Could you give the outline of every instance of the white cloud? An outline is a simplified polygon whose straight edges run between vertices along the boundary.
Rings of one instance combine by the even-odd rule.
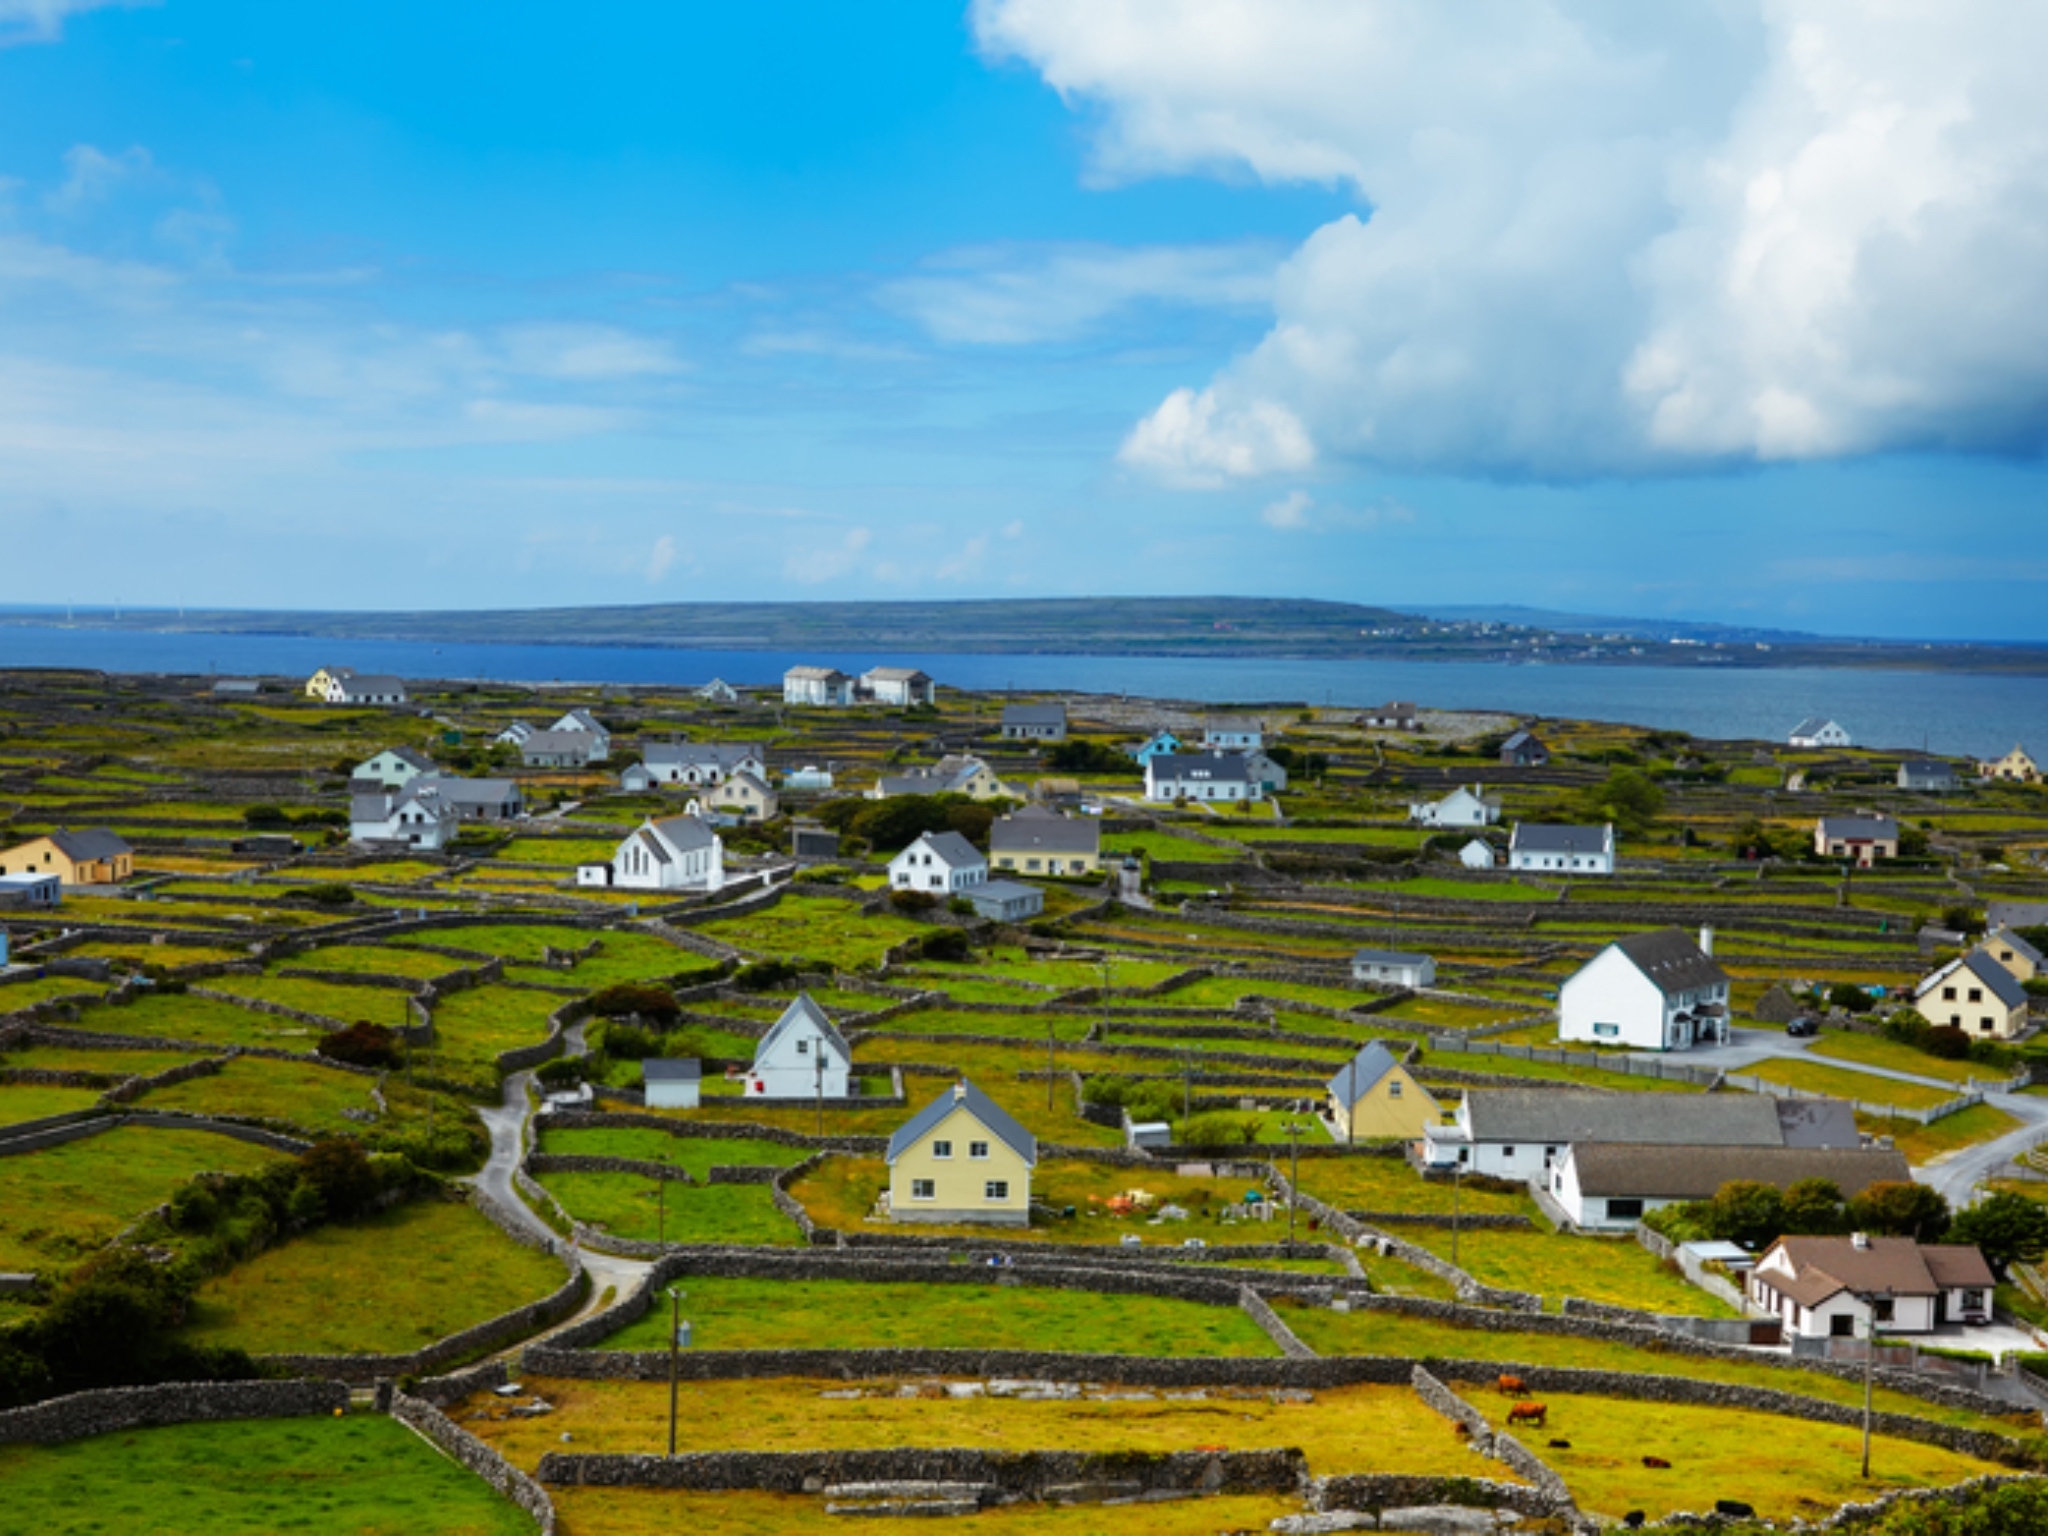
[[[657,539],[646,564],[645,575],[650,584],[657,584],[674,565],[677,557],[677,545],[673,536],[664,534]]]
[[[1313,503],[1312,498],[1305,491],[1295,490],[1283,498],[1266,506],[1260,513],[1260,520],[1270,527],[1283,530],[1299,529],[1307,525],[1307,514]]]
[[[1270,334],[1206,384],[1177,390],[1129,436],[1123,458],[1177,484],[1205,484],[1288,471],[1320,455],[1434,468],[1570,476],[1917,448],[2032,450],[2048,438],[2048,103],[2034,79],[2048,42],[2048,10],[1999,0],[1819,6],[1776,0],[1642,7],[1578,0],[1210,0],[977,0],[973,23],[989,55],[1024,59],[1092,120],[1096,180],[1204,172],[1348,187],[1371,206],[1318,229],[1279,270]]]
[[[66,17],[95,10],[140,3],[149,4],[151,0],[0,0],[0,47],[60,40]]]
[[[668,342],[636,335],[610,326],[579,324],[533,324],[506,328],[501,337],[506,364],[515,372],[542,378],[576,381],[629,379],[677,372],[680,366]]]
[[[111,155],[90,144],[78,144],[63,155],[66,172],[65,181],[45,199],[52,211],[70,215],[105,200],[123,185],[152,177],[155,171],[154,159],[146,148],[135,146]]]
[[[923,273],[886,285],[883,300],[917,320],[938,340],[957,343],[1004,345],[1070,340],[1088,333],[1114,314],[1140,304],[1206,308],[1263,308],[1270,305],[1277,251],[1263,244],[1124,248],[1071,245],[1047,247],[986,247],[954,252],[930,262]]]
[[[861,556],[872,542],[872,531],[866,527],[851,528],[837,544],[816,543],[792,550],[783,561],[783,573],[788,579],[807,585],[818,585],[849,576],[855,569]]]
[[[1339,530],[1364,530],[1414,522],[1414,511],[1401,503],[1386,498],[1363,508],[1321,505],[1305,491],[1298,489],[1264,507],[1259,514],[1261,522],[1271,528],[1285,532],[1325,532]]]

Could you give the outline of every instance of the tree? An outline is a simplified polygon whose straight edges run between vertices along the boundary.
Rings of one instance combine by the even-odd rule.
[[[1796,1181],[1786,1191],[1784,1197],[1784,1232],[1788,1234],[1823,1235],[1842,1231],[1846,1220],[1845,1203],[1838,1187],[1831,1181],[1818,1177]]]
[[[1705,1223],[1710,1236],[1716,1240],[1740,1243],[1748,1247],[1758,1247],[1771,1241],[1785,1230],[1785,1197],[1776,1186],[1758,1181],[1734,1180],[1723,1184],[1706,1204]]]
[[[1934,1188],[1908,1181],[1886,1181],[1873,1184],[1848,1202],[1848,1215],[1853,1228],[1882,1235],[1909,1236],[1922,1243],[1938,1242],[1950,1225],[1950,1213],[1946,1200]]]
[[[359,1141],[338,1137],[317,1142],[300,1156],[300,1178],[306,1186],[318,1192],[326,1214],[342,1219],[363,1212],[375,1201],[380,1189],[378,1176]]]
[[[358,1020],[347,1028],[324,1035],[316,1046],[317,1053],[331,1060],[372,1068],[394,1068],[400,1064],[400,1054],[396,1032],[389,1028],[366,1020]]]
[[[1630,834],[1639,835],[1661,814],[1664,806],[1664,792],[1647,773],[1632,767],[1617,767],[1612,769],[1604,783],[1585,792],[1584,808],[1595,820],[1609,821]]]
[[[1867,1013],[1874,1005],[1874,1000],[1868,992],[1855,984],[1841,983],[1830,987],[1826,1000],[1830,1006],[1854,1014]]]
[[[1955,1216],[1947,1234],[1948,1242],[1976,1245],[1996,1272],[2003,1276],[2013,1262],[2035,1263],[2048,1251],[2048,1206],[2015,1192],[2001,1191],[1992,1194]]]

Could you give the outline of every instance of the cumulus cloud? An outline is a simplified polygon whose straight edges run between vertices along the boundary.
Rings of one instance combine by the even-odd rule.
[[[79,144],[67,151],[63,157],[66,170],[65,179],[45,200],[53,212],[71,214],[102,201],[123,185],[151,177],[155,171],[154,160],[148,150],[140,146],[132,146],[118,153],[110,154],[93,145]]]
[[[2048,40],[2048,11],[2003,0],[1816,6],[1777,0],[1643,7],[1578,0],[1485,0],[1450,8],[1424,0],[977,0],[973,22],[985,53],[1026,61],[1093,123],[1091,176],[1106,183],[1165,174],[1219,174],[1348,188],[1362,207],[1317,229],[1278,270],[1270,334],[1208,381],[1174,391],[1130,433],[1122,458],[1172,483],[1202,485],[1293,470],[1320,456],[1453,470],[1569,477],[1933,447],[1992,452],[2037,450],[2048,431],[2048,109],[2033,77]]]
[[[581,381],[628,379],[678,372],[679,364],[668,343],[607,326],[583,324],[533,324],[506,328],[501,337],[507,364],[516,372],[549,379]]]
[[[836,543],[813,542],[790,551],[783,562],[783,574],[791,580],[807,585],[817,585],[844,578],[853,572],[872,541],[872,530],[864,526],[851,529]]]
[[[882,297],[893,307],[912,316],[940,341],[998,345],[1066,341],[1084,334],[1115,313],[1139,305],[1209,308],[1262,308],[1272,303],[1273,271],[1281,253],[1260,243],[1226,245],[1124,248],[1066,245],[1045,248],[987,247],[950,253],[929,263],[925,271],[885,286]]]

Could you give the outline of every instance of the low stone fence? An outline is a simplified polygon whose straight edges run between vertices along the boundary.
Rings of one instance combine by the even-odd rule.
[[[189,995],[213,1000],[250,1011],[288,1019],[316,1029],[323,1035],[345,1027],[350,1021],[293,1008],[264,999],[194,985],[188,989]]]
[[[110,1106],[128,1103],[148,1092],[201,1077],[218,1075],[231,1058],[223,1055],[181,1064],[154,1074],[126,1078],[103,1094],[103,1103]]]
[[[652,1180],[691,1183],[698,1182],[684,1169],[671,1164],[629,1158],[594,1155],[532,1153],[525,1160],[526,1171],[534,1175],[562,1172],[603,1173],[622,1173]],[[705,1182],[751,1182],[738,1179],[710,1179]],[[764,1168],[758,1171],[771,1175],[780,1170]]]
[[[1238,1305],[1254,1323],[1276,1343],[1285,1357],[1292,1359],[1315,1358],[1315,1351],[1305,1344],[1286,1324],[1263,1297],[1246,1285],[1239,1289]]]
[[[81,1392],[0,1413],[0,1443],[52,1444],[152,1426],[243,1419],[324,1416],[347,1409],[349,1389],[340,1382],[327,1380],[174,1383]]]
[[[1466,1429],[1475,1448],[1523,1477],[1560,1511],[1575,1510],[1575,1502],[1563,1481],[1551,1468],[1509,1435],[1495,1430],[1485,1416],[1418,1363],[1412,1369],[1411,1382],[1418,1396],[1428,1406]]]
[[[1246,1451],[1141,1452],[1013,1451],[903,1448],[882,1450],[826,1450],[803,1452],[694,1452],[670,1458],[660,1455],[547,1453],[537,1468],[540,1481],[553,1486],[646,1487],[708,1491],[757,1490],[788,1494],[821,1492],[835,1485],[908,1481],[984,1485],[1019,1498],[1054,1498],[1066,1491],[1092,1490],[1132,1497],[1150,1493],[1293,1493],[1308,1476],[1305,1454],[1293,1448]]]
[[[0,1139],[0,1157],[19,1155],[94,1136],[126,1126],[202,1131],[241,1140],[250,1144],[293,1155],[309,1150],[311,1143],[257,1126],[227,1119],[166,1111],[113,1111],[98,1108],[7,1127]]]
[[[548,1495],[539,1483],[507,1462],[498,1452],[448,1419],[433,1403],[400,1392],[393,1397],[390,1410],[392,1417],[416,1431],[454,1460],[518,1506],[532,1519],[543,1536],[555,1536],[558,1518]]]
[[[649,1113],[567,1110],[552,1112],[538,1128],[587,1129],[614,1128],[639,1128],[665,1131],[681,1139],[758,1140],[791,1147],[844,1152],[861,1156],[880,1156],[887,1152],[887,1138],[878,1136],[832,1135],[817,1137],[779,1127],[743,1122],[681,1121]]]
[[[1446,1505],[1485,1509],[1507,1509],[1535,1519],[1548,1519],[1570,1512],[1536,1489],[1524,1484],[1499,1482],[1488,1479],[1387,1473],[1337,1475],[1309,1480],[1305,1498],[1311,1510],[1320,1513],[1351,1511],[1378,1513],[1384,1510]]]

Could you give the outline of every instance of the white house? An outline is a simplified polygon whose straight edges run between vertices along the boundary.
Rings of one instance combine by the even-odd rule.
[[[610,755],[611,733],[586,710],[579,707],[570,710],[550,727],[551,731],[565,733],[582,733],[593,738],[585,760],[593,762],[605,761]]]
[[[701,700],[720,703],[737,703],[740,696],[735,689],[720,678],[714,677],[710,682],[695,690],[695,696]]]
[[[1170,801],[1182,798],[1203,801],[1235,801],[1263,799],[1263,786],[1250,775],[1245,757],[1237,753],[1204,753],[1157,754],[1145,761],[1145,799],[1157,801]]]
[[[1045,704],[1005,704],[1001,721],[1002,738],[1016,740],[1061,741],[1066,738],[1068,727],[1066,705],[1061,702]]]
[[[767,775],[764,751],[757,744],[671,741],[643,743],[643,763],[653,784],[711,788],[740,772],[750,772],[755,778],[765,780]]]
[[[746,820],[759,822],[774,818],[779,813],[779,798],[776,792],[764,779],[750,771],[740,770],[710,792],[709,799],[718,810],[735,812]]]
[[[1205,726],[1202,738],[1202,749],[1212,752],[1261,750],[1264,744],[1264,731],[1258,722],[1225,721]]]
[[[441,792],[441,779],[423,775],[400,789],[383,789],[351,794],[350,836],[353,841],[401,843],[410,848],[433,852],[446,846],[459,828],[459,811]]]
[[[409,697],[403,680],[394,676],[357,674],[344,670],[335,679],[327,692],[326,702],[339,705],[404,705]]]
[[[1501,814],[1500,801],[1486,799],[1482,786],[1461,786],[1442,798],[1432,802],[1412,802],[1408,811],[1410,820],[1420,825],[1443,828],[1479,828],[1497,824]]]
[[[1763,1095],[1735,1093],[1706,1095],[1602,1093],[1568,1089],[1467,1091],[1449,1120],[1424,1128],[1427,1162],[1440,1166],[1460,1165],[1468,1172],[1511,1178],[1547,1177],[1569,1147],[1589,1143],[1704,1146],[1860,1146],[1861,1138],[1851,1105],[1839,1100],[1782,1100]]]
[[[1909,758],[1901,761],[1896,774],[1896,786],[1903,790],[1927,793],[1952,793],[1958,789],[1960,782],[1952,764],[1944,760],[1929,758]]]
[[[1458,857],[1460,864],[1469,869],[1491,869],[1495,867],[1497,859],[1496,851],[1491,844],[1480,838],[1473,838],[1459,850]]]
[[[1747,1298],[1758,1307],[1781,1318],[1787,1330],[1805,1337],[1869,1337],[1873,1319],[1879,1333],[1928,1333],[1944,1322],[1988,1322],[1995,1277],[1975,1246],[1921,1245],[1909,1237],[1854,1235],[1780,1237],[1758,1260],[1748,1277]]]
[[[717,890],[723,885],[723,845],[716,831],[702,816],[700,806],[693,800],[684,815],[657,820],[651,818],[620,842],[610,862],[578,866],[578,885],[654,890]]]
[[[351,783],[370,782],[394,789],[401,788],[419,776],[438,774],[438,766],[422,753],[407,746],[382,750],[354,768],[351,774]]]
[[[1902,1153],[1892,1149],[1837,1147],[1651,1145],[1611,1142],[1573,1143],[1549,1172],[1549,1191],[1578,1227],[1593,1230],[1629,1230],[1645,1214],[1669,1205],[1711,1199],[1726,1182],[1745,1181],[1769,1184],[1783,1191],[1804,1179],[1819,1178],[1833,1184],[1845,1198],[1854,1198],[1876,1182],[1909,1182],[1912,1173]]]
[[[1630,935],[1609,944],[1564,982],[1559,995],[1560,1040],[1655,1050],[1683,1049],[1698,1044],[1728,1043],[1730,977],[1712,958],[1713,930],[1702,929],[1698,943],[1676,927]]]
[[[1436,969],[1433,957],[1428,955],[1367,948],[1356,952],[1350,961],[1354,981],[1373,985],[1416,989],[1435,985]]]
[[[643,1101],[648,1108],[696,1108],[700,1106],[702,1063],[698,1058],[647,1058],[642,1061]]]
[[[1006,797],[1009,792],[993,770],[976,756],[950,753],[929,767],[912,768],[902,773],[881,775],[868,793],[868,798],[883,799],[899,795],[932,795],[948,793],[962,794],[978,800]]]
[[[879,704],[910,706],[935,704],[937,685],[929,675],[917,669],[897,667],[875,667],[863,674],[859,681],[859,691]]]
[[[578,730],[565,731],[549,729],[532,731],[519,745],[522,763],[526,767],[553,768],[581,768],[587,766],[599,742],[592,733]]]
[[[852,1066],[850,1046],[822,1010],[807,993],[800,993],[761,1039],[744,1083],[746,1098],[810,1100],[820,1097],[838,1100],[849,1098]]]
[[[834,668],[799,665],[787,670],[783,678],[785,704],[835,707],[848,706],[854,702],[854,678]]]
[[[888,867],[890,887],[896,890],[914,890],[942,896],[963,893],[988,881],[988,867],[984,856],[957,832],[925,833],[891,860]]]
[[[1248,778],[1259,785],[1264,794],[1276,794],[1288,788],[1288,771],[1282,764],[1276,761],[1262,749],[1255,748],[1240,752],[1245,764]]]
[[[498,733],[493,739],[494,745],[520,746],[534,733],[535,727],[525,720],[514,720]]]
[[[1833,720],[1820,717],[1807,717],[1792,729],[1788,737],[1788,744],[1796,749],[1848,748],[1852,743],[1849,733]]]
[[[1392,701],[1362,715],[1357,723],[1368,728],[1414,731],[1419,728],[1419,711],[1414,703],[1402,701]]]
[[[1613,874],[1615,865],[1614,838],[1611,824],[1596,827],[1550,824],[1516,823],[1510,836],[1509,863],[1510,870],[1558,873]]]

